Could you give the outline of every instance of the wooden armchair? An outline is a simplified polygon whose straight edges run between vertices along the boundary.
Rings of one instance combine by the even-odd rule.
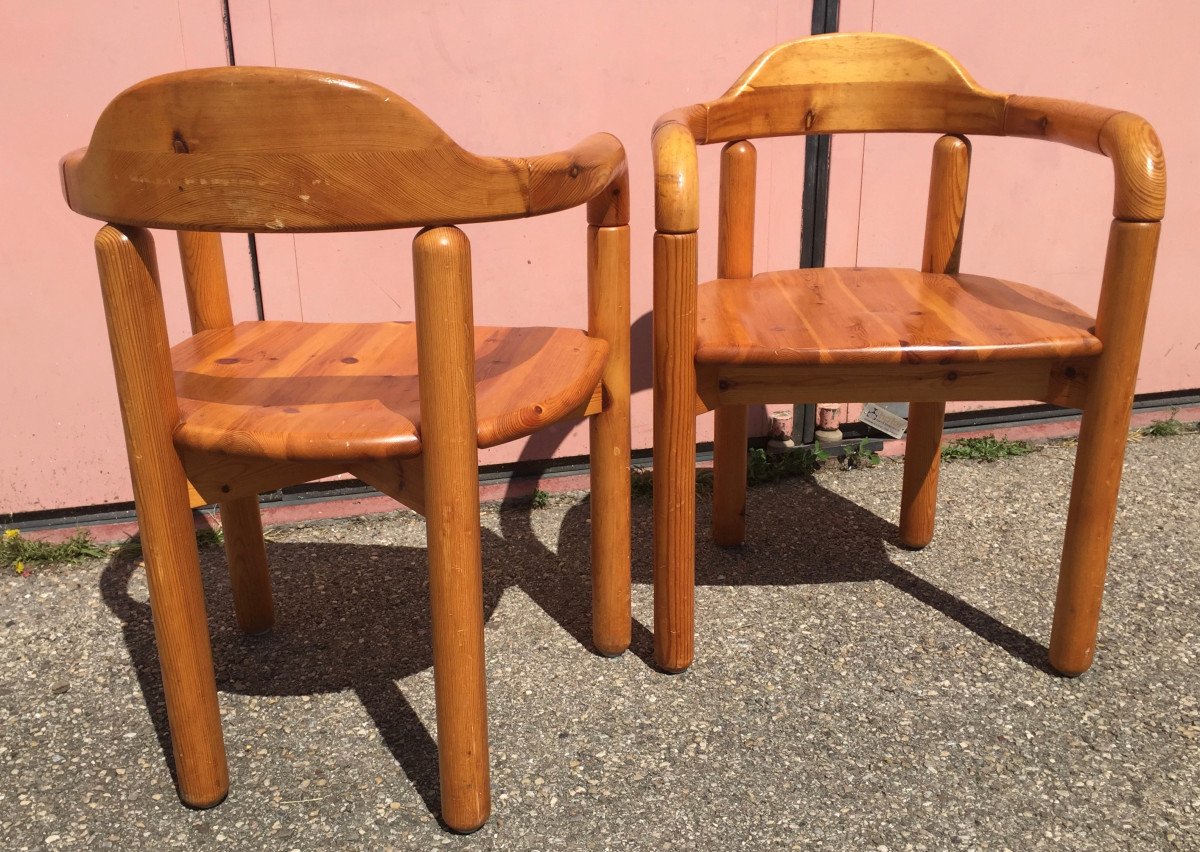
[[[668,671],[684,670],[693,661],[695,416],[715,409],[713,538],[724,546],[743,542],[747,403],[906,400],[911,402],[899,533],[906,546],[923,547],[932,537],[944,407],[949,400],[1035,399],[1084,409],[1050,643],[1050,663],[1063,674],[1078,675],[1091,665],[1132,400],[1165,197],[1164,161],[1157,138],[1147,122],[1129,113],[1051,99],[998,94],[981,88],[947,53],[905,37],[839,33],[780,45],[764,53],[721,98],[665,114],[655,126],[656,233],[654,239],[654,620],[656,661]],[[752,274],[755,161],[754,137],[877,131],[943,133],[934,146],[922,269],[808,269]],[[1029,286],[958,272],[970,153],[968,134],[1032,137],[1069,145],[1109,156],[1115,169],[1115,208],[1095,319],[1053,295]],[[697,144],[725,143],[721,157],[718,279],[697,286]]]
[[[180,795],[192,807],[210,807],[225,798],[228,781],[191,509],[219,502],[238,621],[247,633],[268,630],[274,620],[257,493],[348,471],[427,517],[443,818],[450,827],[468,832],[485,822],[490,809],[476,449],[511,441],[566,418],[590,416],[592,483],[593,636],[600,652],[619,655],[629,644],[629,248],[626,160],[614,137],[598,133],[566,152],[524,159],[478,157],[463,150],[413,105],[367,82],[301,70],[238,67],[188,71],[143,81],[118,96],[100,116],[89,146],[62,160],[63,191],[72,210],[107,222],[95,243],[145,557]],[[233,324],[219,232],[329,232],[414,227],[415,323],[331,324],[269,321]],[[588,330],[483,327],[473,325],[470,246],[457,224],[541,215],[587,203]],[[193,336],[169,347],[152,238],[145,227],[177,230]]]

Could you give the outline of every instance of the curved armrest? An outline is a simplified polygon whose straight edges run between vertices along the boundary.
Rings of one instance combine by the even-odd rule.
[[[568,150],[530,158],[526,161],[529,173],[528,204],[529,216],[567,209],[588,202],[588,223],[599,226],[628,225],[628,180],[626,156],[621,142],[609,133],[595,133]]]
[[[655,188],[655,226],[657,231],[664,233],[690,233],[698,230],[699,214],[697,143],[704,143],[707,111],[703,104],[665,114],[655,124],[652,141]]]
[[[1155,222],[1163,218],[1165,208],[1166,174],[1162,148],[1152,126],[1135,114],[1058,99],[1014,95],[1008,98],[1005,106],[1004,131],[1006,135],[1047,139],[1108,156],[1113,162],[1115,176],[1114,217],[1124,221]]]

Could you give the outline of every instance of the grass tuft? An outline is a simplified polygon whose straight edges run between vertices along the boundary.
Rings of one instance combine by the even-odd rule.
[[[17,573],[24,573],[26,564],[73,563],[107,555],[107,550],[94,542],[87,530],[79,530],[69,538],[61,542],[53,543],[27,539],[20,535],[18,529],[5,530],[0,541],[0,563],[8,567],[12,567]]]
[[[989,435],[981,437],[957,439],[946,444],[942,449],[941,456],[943,460],[972,460],[982,462],[993,462],[1006,457],[1027,455],[1038,451],[1040,448],[1027,441],[1014,441],[1007,439]]]

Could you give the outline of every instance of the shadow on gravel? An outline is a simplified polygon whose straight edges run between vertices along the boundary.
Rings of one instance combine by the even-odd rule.
[[[395,682],[432,666],[426,553],[423,548],[327,543],[269,543],[267,547],[275,593],[276,627],[260,637],[245,637],[236,627],[223,551],[214,546],[201,549],[201,562],[219,691],[259,696],[295,696],[353,689],[374,721],[385,743],[432,813],[440,813],[436,744]],[[697,585],[744,586],[883,581],[910,595],[1035,668],[1051,673],[1045,647],[986,613],[890,562],[884,545],[899,540],[895,526],[808,480],[789,485],[783,498],[802,509],[786,516],[795,522],[763,530],[755,524],[755,492],[751,490],[747,548],[717,549],[708,539],[707,496],[701,496],[698,514]],[[589,503],[571,506],[560,525],[558,553],[549,550],[532,532],[530,508],[509,506],[501,512],[502,537],[485,530],[482,537],[485,617],[490,618],[505,589],[518,586],[585,648],[590,648]],[[99,585],[106,604],[122,621],[124,637],[162,748],[170,765],[169,738],[149,606],[128,592],[139,557],[118,553],[104,569]],[[651,583],[651,512],[648,500],[634,500],[633,580],[637,583]],[[634,622],[633,651],[652,666],[652,635],[646,627]]]

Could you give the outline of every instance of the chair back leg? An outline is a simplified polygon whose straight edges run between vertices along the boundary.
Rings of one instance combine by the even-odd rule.
[[[718,278],[750,278],[753,274],[753,246],[757,156],[755,147],[749,141],[734,141],[722,149],[719,203]],[[747,405],[719,405],[714,414],[713,501],[712,538],[719,546],[742,545],[745,535],[746,470],[747,464]]]
[[[970,161],[970,144],[964,137],[946,135],[935,142],[931,174],[922,267],[923,272],[951,274],[958,273],[964,225]],[[934,531],[941,444],[946,404],[940,400],[910,403],[904,464],[900,519],[900,539],[906,547],[922,548],[930,542]]]
[[[588,227],[589,335],[606,340],[610,347],[602,378],[604,410],[590,417],[592,614],[593,642],[598,653],[613,656],[623,653],[631,642],[631,566],[630,411],[630,306],[629,302],[630,246],[629,226],[600,227],[593,225]]]
[[[171,439],[178,415],[154,246],[148,230],[108,225],[97,234],[96,250],[134,491],[180,798],[187,804],[200,809],[218,804],[228,792],[228,777],[194,527],[183,466]]]

